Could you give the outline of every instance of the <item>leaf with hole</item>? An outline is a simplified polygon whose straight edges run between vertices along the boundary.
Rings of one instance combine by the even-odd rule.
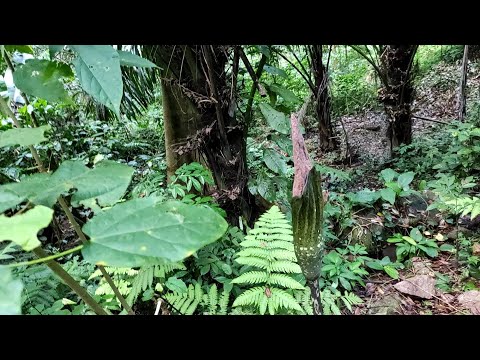
[[[52,102],[60,102],[73,103],[68,94],[61,80],[63,78],[69,78],[73,77],[73,73],[71,69],[67,64],[46,60],[30,59],[23,65],[17,68],[13,75],[15,85],[22,91],[28,95],[32,95]]]
[[[189,205],[176,201],[169,201],[161,204],[159,199],[150,197],[132,200],[118,204],[110,209],[95,216],[83,227],[83,231],[90,237],[90,244],[81,251],[88,262],[110,266],[135,267],[155,260],[159,263],[177,262],[191,255],[202,247],[219,239],[225,232],[227,228],[227,223],[222,217],[208,206],[198,205]]]
[[[264,103],[259,104],[260,109],[268,124],[275,130],[281,133],[286,135],[290,134],[290,124],[289,120],[285,114],[274,109],[268,104]]]
[[[81,86],[86,92],[99,102],[112,110],[119,116],[120,112],[120,105],[123,94],[123,85],[119,54],[112,46],[108,45],[69,45],[79,55],[73,61]]]
[[[24,146],[34,145],[42,142],[48,139],[44,137],[44,132],[51,129],[50,125],[44,125],[36,128],[16,128],[7,130],[0,133],[0,148],[3,147],[15,145]]]
[[[19,280],[15,280],[12,278],[10,269],[0,265],[0,315],[21,315],[21,295],[23,288],[23,283]]]
[[[120,61],[120,65],[125,66],[135,67],[152,68],[159,68],[159,67],[150,61],[130,52],[118,50],[119,57]]]
[[[17,214],[11,217],[7,217],[4,215],[0,215],[0,241],[10,240],[22,247],[23,250],[30,251],[41,245],[41,244],[37,237],[37,233],[42,229],[47,227],[51,222],[53,214],[53,210],[49,208],[40,205],[22,214]]]

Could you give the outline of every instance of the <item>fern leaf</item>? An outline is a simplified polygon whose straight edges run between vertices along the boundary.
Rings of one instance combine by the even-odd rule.
[[[270,265],[270,262],[267,260],[251,256],[253,257],[240,257],[234,260],[240,264],[249,266],[256,267],[263,269],[267,269]]]
[[[238,306],[249,305],[258,305],[260,297],[264,296],[265,288],[266,287],[254,287],[256,288],[249,289],[245,291],[237,297],[232,306],[234,307]]]
[[[245,273],[236,278],[231,281],[233,283],[240,283],[257,284],[264,283],[268,281],[269,279],[269,275],[267,272],[259,271],[251,271],[246,273]]]
[[[230,291],[227,291],[224,289],[221,296],[219,300],[219,308],[218,315],[226,315],[230,296]]]
[[[268,249],[255,247],[250,247],[245,249],[238,252],[236,256],[243,257],[248,257],[252,256],[264,259],[268,259],[271,255],[271,253]]]
[[[208,293],[209,295],[209,304],[208,304],[210,312],[214,314],[216,312],[216,308],[218,299],[218,293],[216,284],[213,284],[210,288]]]
[[[197,282],[195,285],[195,296],[194,294],[195,300],[199,301],[200,303],[203,297],[203,291],[201,287],[200,283]]]
[[[275,308],[282,307],[299,311],[302,311],[302,309],[294,297],[285,291],[281,289],[275,288],[271,288],[271,293],[272,295],[270,299],[275,305]]]
[[[297,260],[296,257],[295,253],[291,251],[282,249],[273,249],[271,250],[270,251],[270,255],[279,260],[287,260],[295,262]]]
[[[270,275],[268,279],[268,283],[278,285],[284,287],[288,289],[304,289],[304,286],[301,284],[296,280],[285,274],[279,274],[275,273]],[[243,275],[248,275],[249,273],[245,274]]]
[[[273,272],[294,273],[301,273],[301,269],[299,265],[293,262],[285,260],[277,260],[272,262],[268,265],[267,270]]]

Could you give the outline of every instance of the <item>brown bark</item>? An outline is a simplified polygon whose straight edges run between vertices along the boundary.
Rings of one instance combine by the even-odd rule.
[[[167,162],[170,173],[183,164],[196,160],[204,163],[211,169],[217,188],[217,197],[220,204],[226,211],[231,222],[237,224],[239,215],[243,215],[250,223],[257,214],[255,202],[247,187],[248,175],[246,164],[246,129],[245,124],[238,122],[234,112],[228,110],[235,99],[235,87],[232,92],[231,80],[236,74],[226,74],[227,64],[233,48],[221,45],[209,46],[162,46],[156,45],[146,52],[148,59],[163,67],[162,80],[165,132],[165,143],[167,150]]]
[[[328,152],[338,148],[338,142],[335,137],[331,119],[331,99],[328,90],[328,74],[322,60],[322,45],[313,45],[310,49],[311,61],[314,80],[314,86],[315,90],[314,94],[315,102],[315,108],[319,129],[320,145],[322,152]]]
[[[392,150],[401,144],[407,144],[411,143],[412,137],[412,127],[411,104],[414,98],[413,77],[413,61],[417,47],[416,45],[387,45],[381,57],[382,70],[386,83],[380,91],[380,99],[384,105],[389,121],[388,134],[390,141],[390,149]]]

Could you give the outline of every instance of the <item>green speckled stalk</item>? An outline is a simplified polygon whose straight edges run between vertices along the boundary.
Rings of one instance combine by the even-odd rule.
[[[312,291],[311,295],[314,305],[314,310],[315,314],[321,314],[320,294],[318,280],[320,276],[322,255],[321,240],[321,234],[323,223],[323,199],[321,185],[321,176],[312,165],[306,149],[303,137],[299,130],[299,121],[296,115],[293,113],[291,117],[293,152],[295,171],[294,181],[292,195],[292,221],[295,253],[300,267],[307,280],[307,284]]]

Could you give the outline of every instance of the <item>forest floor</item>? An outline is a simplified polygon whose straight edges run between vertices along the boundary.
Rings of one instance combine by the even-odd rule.
[[[427,258],[412,258],[412,266],[399,271],[399,279],[395,280],[384,273],[374,273],[366,282],[366,288],[359,288],[357,293],[365,302],[353,309],[355,314],[480,314],[480,291],[469,291],[465,283],[465,268],[458,265],[455,254],[441,252],[439,256],[433,259]],[[390,156],[390,151],[386,136],[387,120],[383,109],[373,109],[360,114],[343,116],[335,120],[337,135],[341,140],[340,158],[345,159],[347,137],[351,158],[350,163],[343,166],[343,170],[362,169],[363,174],[349,190],[356,191],[366,188],[374,189],[379,185],[378,170]],[[416,94],[412,114],[423,118],[438,120],[447,123],[456,117],[458,86],[458,80],[460,76],[460,63],[447,65],[442,63],[437,65],[426,74],[416,86]],[[480,76],[480,67],[471,64],[468,76],[467,105],[479,100]],[[421,137],[439,130],[446,125],[431,121],[414,118],[413,129],[413,137]],[[446,233],[451,233],[458,224],[450,225],[440,218],[438,226],[428,229],[433,233],[441,233],[447,241]],[[321,159],[321,155],[315,152],[319,147],[317,137],[310,137],[307,141],[307,145],[317,161],[329,164],[329,159]],[[473,254],[480,255],[480,243],[473,243]],[[480,287],[480,282],[474,279],[470,286],[474,289]],[[442,289],[442,279],[448,279],[448,283]],[[406,211],[409,216],[407,209],[398,209],[401,213]],[[403,219],[399,215],[398,222]]]

